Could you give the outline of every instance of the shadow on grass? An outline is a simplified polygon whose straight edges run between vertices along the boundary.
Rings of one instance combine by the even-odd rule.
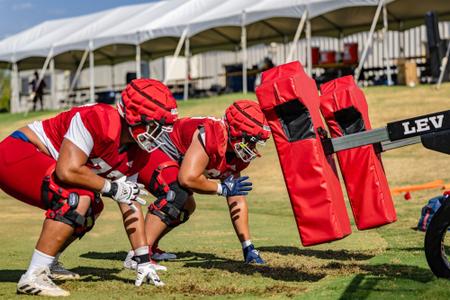
[[[125,260],[126,256],[127,256],[127,252],[123,251],[113,252],[101,252],[91,251],[80,255],[80,257],[84,258],[102,260],[116,260],[121,261]]]
[[[126,283],[132,282],[133,281],[116,275],[124,269],[116,268],[110,268],[88,267],[78,267],[70,270],[81,275],[81,279],[78,281],[87,282],[113,281],[120,281]]]
[[[177,255],[177,261],[200,261],[215,260],[220,259],[220,258],[213,254],[209,253],[193,252],[189,251],[184,251],[186,252],[177,252],[173,253]]]
[[[95,282],[99,281],[110,280],[120,281],[128,283],[132,281],[115,275],[122,271],[122,269],[113,268],[113,269],[93,267],[78,267],[70,270],[77,273],[82,277],[79,281],[88,282]],[[16,269],[12,270],[0,270],[0,282],[18,282],[22,274],[26,273],[26,270],[21,270]]]
[[[27,271],[20,269],[22,270],[16,269],[11,270],[5,269],[7,270],[0,270],[0,282],[18,282],[22,274],[23,274]]]
[[[233,273],[237,273],[245,275],[251,275],[260,274],[261,276],[283,281],[294,282],[315,282],[325,277],[326,273],[310,273],[299,270],[293,267],[274,267],[249,264],[246,264],[242,261],[233,260],[220,257],[213,254],[192,252],[188,251],[189,252],[182,252],[176,253],[179,259],[186,262],[183,266],[190,268],[215,269],[227,271]]]
[[[375,256],[374,254],[369,254],[362,252],[343,250],[323,250],[303,249],[291,246],[269,246],[265,247],[258,247],[258,250],[265,252],[270,252],[277,253],[283,255],[295,255],[311,257],[315,257],[321,259],[329,259],[342,261],[347,260],[356,260],[360,261],[363,260],[367,260]]]
[[[360,274],[356,275],[341,296],[340,299],[367,299],[373,291],[380,292],[389,292],[393,295],[403,290],[408,293],[409,292],[415,295],[415,288],[421,289],[416,283],[427,283],[434,279],[433,274],[427,269],[409,265],[389,264],[382,264],[378,265],[359,265],[359,268],[368,274]],[[388,284],[395,280],[408,280],[413,281],[411,284],[404,288],[399,287],[399,283],[393,286]],[[326,268],[328,269],[341,268],[346,265],[338,263],[332,262]],[[405,286],[403,283],[401,286]]]

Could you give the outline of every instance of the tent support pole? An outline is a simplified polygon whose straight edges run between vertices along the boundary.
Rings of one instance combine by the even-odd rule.
[[[94,59],[93,44],[92,39],[89,43],[89,68],[90,88],[90,103],[94,103],[95,101],[95,80],[94,75],[95,77],[94,68],[95,68],[94,63]]]
[[[141,78],[141,49],[139,44],[137,44],[136,47],[136,78]]]
[[[113,64],[110,65],[111,71],[111,90],[113,90],[114,92],[115,88],[115,65]]]
[[[44,64],[39,73],[38,82],[37,80],[36,86],[39,86],[45,75],[45,73],[47,69],[49,66],[50,62],[53,58],[53,47],[52,47],[49,52],[44,63]]]
[[[289,54],[285,62],[287,63],[288,62],[292,61],[294,57],[294,53],[297,53],[297,49],[299,40],[305,24],[308,14],[306,9],[303,13],[298,25],[293,41],[291,45]]]
[[[442,60],[440,68],[440,75],[438,81],[436,85],[436,89],[439,89],[442,83],[444,76],[446,68],[447,70],[448,61],[450,53],[450,41],[447,46],[447,48],[445,56]]]
[[[16,62],[15,61],[12,65],[12,70],[10,86],[11,84],[11,98],[10,107],[11,113],[15,113],[19,112],[20,108],[19,107],[20,102],[19,95],[19,75],[18,66]]]
[[[246,14],[244,10],[242,13],[241,34],[241,38],[242,58],[242,83],[243,91],[244,95],[246,95],[248,91],[247,80],[247,63],[248,58],[247,55],[247,39],[246,24],[245,26],[246,20]]]
[[[184,88],[183,92],[184,92],[183,96],[183,100],[186,101],[188,100],[189,96],[189,86],[190,66],[190,41],[189,37],[186,37],[185,42],[185,52],[186,68],[184,84]]]
[[[166,74],[165,72],[164,80],[164,84],[167,84],[168,80],[169,79],[173,69],[175,66],[176,59],[179,57],[181,50],[187,36],[188,32],[188,28],[187,28],[183,31],[182,35],[179,40],[173,56],[173,57]],[[165,62],[165,57],[164,59],[164,64]]]
[[[307,72],[310,77],[312,74],[312,56],[311,37],[311,25],[310,20],[307,20],[306,23],[306,31],[307,49]]]
[[[355,81],[358,81],[359,78],[368,53],[369,48],[371,48],[373,41],[373,37],[377,22],[379,18],[381,11],[382,7],[383,9],[384,0],[379,0],[379,3],[373,20],[371,26],[369,33],[369,34],[366,40],[364,49],[361,56],[357,69],[355,71]]]
[[[69,97],[78,81],[80,75],[83,67],[87,58],[87,57],[90,52],[88,47],[83,54],[83,55],[77,69],[73,79],[69,87],[69,89],[66,96],[67,102],[69,99]]]
[[[53,57],[50,61],[50,67],[49,67],[51,75],[51,109],[57,109],[58,107],[58,103],[56,95],[56,81],[55,66],[55,62]]]
[[[287,46],[288,42],[288,39],[286,35],[284,36],[283,37],[283,59],[286,63],[288,60],[287,60],[288,58],[288,54],[287,50],[288,44]],[[278,54],[278,50],[277,48],[277,52]],[[274,59],[273,56],[272,59]]]
[[[384,42],[383,40],[385,62],[387,75],[387,84],[388,86],[392,86],[393,84],[391,72],[390,56],[389,49],[389,38],[388,33],[389,35],[388,28],[388,17],[386,5],[385,3],[383,6],[383,34]]]

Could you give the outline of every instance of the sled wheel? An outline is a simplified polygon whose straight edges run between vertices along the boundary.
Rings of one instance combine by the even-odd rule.
[[[429,266],[432,271],[437,277],[448,278],[450,279],[450,263],[446,254],[450,254],[450,233],[447,237],[447,242],[445,242],[447,231],[450,225],[450,201],[447,199],[436,213],[432,219],[426,232],[424,245],[426,257]]]

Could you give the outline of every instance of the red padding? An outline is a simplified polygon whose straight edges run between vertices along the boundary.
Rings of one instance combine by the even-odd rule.
[[[337,153],[338,159],[357,227],[361,230],[381,226],[396,221],[396,214],[380,155],[376,153],[373,145],[368,145],[362,147],[341,151]],[[336,115],[342,110],[347,111],[352,106],[361,114],[364,125],[362,131],[371,129],[371,125],[369,120],[367,103],[363,93],[355,83],[352,76],[346,76],[329,82],[321,86],[321,104],[320,108],[328,126],[332,137],[338,137],[346,134],[336,120]]]
[[[334,166],[333,157],[327,157],[324,153],[318,132],[319,127],[324,127],[320,114],[319,105],[319,98],[315,83],[311,78],[307,76],[299,62],[294,62],[273,68],[263,73],[261,85],[256,90],[258,100],[271,128],[284,178],[286,184],[297,225],[303,246],[308,246],[340,239],[351,233],[350,223],[338,178]],[[306,107],[310,115],[307,119],[313,122],[308,136],[295,141],[290,140],[283,126],[280,116],[280,108],[287,103]],[[296,130],[295,134],[305,129],[304,125],[302,130]]]

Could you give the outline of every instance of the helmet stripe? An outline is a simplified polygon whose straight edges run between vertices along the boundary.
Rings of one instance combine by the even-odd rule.
[[[133,81],[131,81],[130,84],[131,87],[141,95],[151,101],[158,106],[163,109],[169,112],[171,112],[171,110],[167,108],[152,97],[149,95],[143,92],[135,85]]]
[[[243,110],[235,103],[233,103],[233,106],[240,112],[249,119],[251,120],[257,125],[261,127],[264,127],[264,124],[260,122],[251,116]]]

